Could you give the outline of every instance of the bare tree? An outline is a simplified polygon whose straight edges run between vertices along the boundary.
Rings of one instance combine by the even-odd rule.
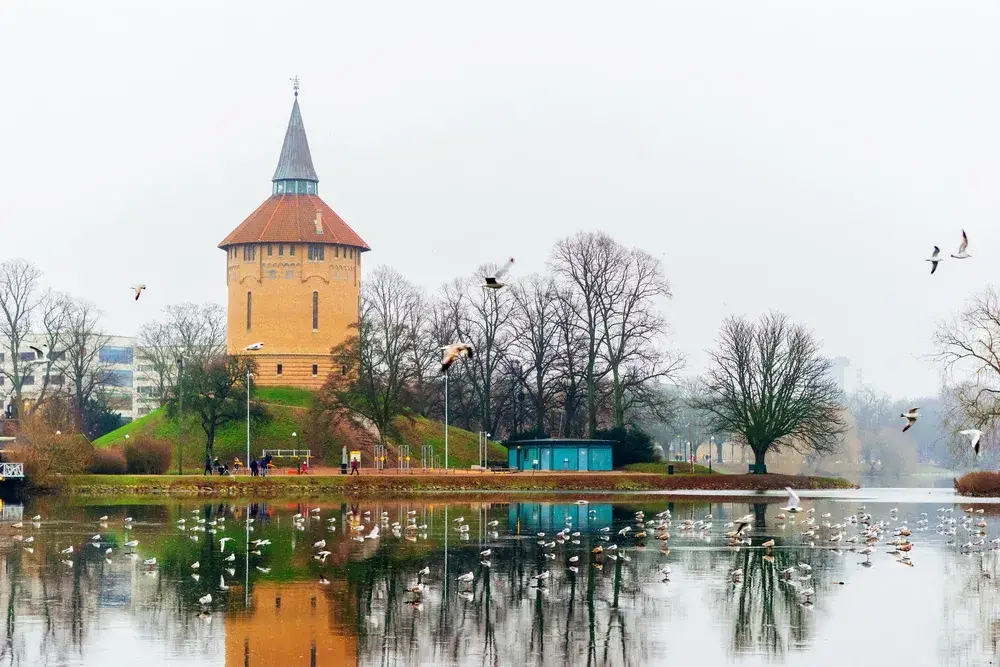
[[[601,316],[601,300],[614,273],[616,263],[620,260],[621,248],[606,233],[582,233],[560,240],[554,248],[551,263],[557,277],[564,282],[575,298],[566,302],[572,306],[575,316],[575,324],[581,331],[585,346],[584,380],[587,406],[587,429],[589,437],[594,437],[598,427],[598,383],[606,371],[598,365],[604,333]]]
[[[841,401],[841,392],[832,377],[830,360],[821,355],[819,343],[803,326],[791,324],[783,314],[770,313],[751,323],[743,318],[729,318],[723,323],[717,349],[711,352],[711,364],[705,379],[706,395],[693,405],[709,414],[710,423],[719,430],[741,436],[754,453],[757,472],[764,472],[765,454],[787,447],[803,453],[829,453],[835,451],[846,428]]]
[[[22,389],[25,377],[33,373],[32,366],[26,366],[18,357],[26,343],[26,339],[30,336],[35,314],[42,297],[40,290],[41,272],[31,263],[21,260],[8,260],[0,264],[0,311],[2,315],[0,322],[0,331],[6,351],[11,357],[12,371],[10,375],[13,396],[19,412],[23,404]]]
[[[567,290],[560,290],[557,295],[555,305],[555,325],[557,333],[559,351],[554,369],[558,394],[561,402],[562,414],[557,432],[564,437],[583,435],[579,415],[584,405],[586,390],[586,372],[588,341],[582,329],[577,326],[576,314],[580,310],[574,302],[577,298],[574,292]]]
[[[165,306],[162,318],[143,324],[139,331],[137,355],[141,361],[149,365],[157,381],[157,395],[162,405],[174,388],[178,374],[177,359],[183,355],[186,363],[202,366],[225,355],[226,341],[226,314],[222,306],[212,303],[201,304],[184,303]]]
[[[663,275],[660,261],[640,249],[626,250],[609,239],[603,243],[614,262],[605,271],[606,279],[601,283],[602,289],[598,291],[598,310],[602,332],[602,357],[606,364],[611,380],[612,425],[619,428],[625,426],[627,394],[631,393],[632,403],[637,397],[652,398],[643,390],[652,384],[675,374],[683,365],[682,359],[669,357],[660,347],[667,330],[666,322],[658,311],[657,301],[671,297],[669,283]]]
[[[417,307],[420,303],[418,291],[396,271],[381,265],[362,286],[361,320],[357,325],[358,335],[333,350],[335,365],[349,370],[345,373],[332,373],[317,400],[331,408],[341,407],[370,420],[378,430],[381,444],[385,444],[395,418],[402,412],[404,394],[410,380],[408,323],[412,320],[410,310]]]
[[[68,311],[67,320],[62,340],[65,355],[64,372],[68,382],[78,427],[82,432],[85,428],[84,417],[87,404],[92,398],[96,389],[101,385],[110,384],[112,379],[109,364],[101,360],[101,351],[110,339],[102,330],[100,324],[102,313],[90,302],[78,300],[72,303]]]
[[[495,434],[499,431],[500,413],[497,405],[505,394],[501,371],[508,359],[508,353],[513,342],[511,298],[508,291],[483,289],[473,280],[465,280],[467,307],[466,316],[458,324],[458,332],[461,339],[471,344],[475,351],[474,356],[465,363],[477,401],[482,429]],[[482,266],[478,275],[490,275],[494,266]]]
[[[937,360],[952,374],[959,374],[962,379],[949,390],[950,400],[967,422],[981,427],[996,426],[1000,418],[1000,291],[990,285],[982,292],[972,297],[963,309],[949,320],[939,323],[934,334]]]
[[[546,276],[533,275],[528,277],[512,289],[513,301],[512,327],[513,343],[521,358],[527,361],[526,372],[518,373],[518,378],[532,400],[536,434],[546,430],[546,412],[558,387],[556,375],[553,371],[560,357],[560,341],[557,323],[558,291],[553,278]]]
[[[886,428],[890,423],[892,401],[889,395],[870,386],[863,386],[848,396],[847,407],[853,418],[860,443],[860,452],[862,460],[867,467],[869,473],[875,473],[880,467],[880,463],[884,458]]]
[[[406,309],[405,314],[406,351],[410,380],[408,388],[408,401],[416,413],[426,417],[437,402],[439,369],[441,355],[441,346],[446,343],[436,336],[438,320],[434,308],[423,291],[413,287],[412,302]]]

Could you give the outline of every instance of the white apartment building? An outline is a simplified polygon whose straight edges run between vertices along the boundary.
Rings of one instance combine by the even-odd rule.
[[[150,365],[140,360],[137,351],[137,339],[132,337],[110,336],[98,354],[98,364],[107,377],[104,387],[109,397],[109,408],[121,414],[126,423],[147,414],[160,405],[156,397],[157,377]],[[0,355],[0,392],[5,406],[13,387],[8,375],[13,372],[13,364],[8,351],[2,351]],[[56,350],[49,355],[54,359],[49,377],[49,392],[71,389],[65,385],[68,381],[60,367],[61,351]],[[37,354],[27,346],[32,345],[41,348],[46,339],[44,335],[34,334],[24,340],[24,349],[18,352],[21,362],[33,361]],[[21,389],[25,399],[37,397],[44,383],[44,378],[28,374]],[[38,373],[46,373],[46,366],[41,364],[36,367]]]

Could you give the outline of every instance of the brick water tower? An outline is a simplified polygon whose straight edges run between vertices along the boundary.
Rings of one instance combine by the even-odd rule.
[[[259,365],[257,384],[320,388],[332,368],[331,349],[346,339],[359,316],[359,295],[361,276],[361,254],[371,248],[318,195],[318,177],[314,168],[299,107],[297,81],[293,106],[272,185],[272,194],[218,245],[227,253],[228,318],[227,339],[228,353],[237,354],[250,344],[263,341],[264,349],[254,353]]]

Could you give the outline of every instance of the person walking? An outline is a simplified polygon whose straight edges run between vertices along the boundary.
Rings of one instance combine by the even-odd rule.
[[[359,469],[359,463],[358,459],[351,459],[351,470],[350,474],[352,475],[356,474],[360,476]]]
[[[210,475],[212,472],[212,465],[211,458],[206,453],[205,467],[203,475]]]
[[[272,458],[272,455],[269,453],[264,456],[263,460],[262,475],[266,477],[266,473],[270,466]]]
[[[257,459],[251,459],[250,466],[251,476],[255,477],[258,476],[258,470],[259,468]]]

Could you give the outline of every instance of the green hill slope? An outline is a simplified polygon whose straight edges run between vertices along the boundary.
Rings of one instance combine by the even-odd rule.
[[[339,465],[342,445],[361,450],[363,465],[368,466],[372,459],[372,448],[378,441],[373,434],[348,420],[339,423],[333,433],[310,434],[309,408],[313,394],[308,390],[286,387],[271,387],[255,390],[254,396],[266,409],[270,418],[265,424],[251,424],[251,454],[258,457],[262,449],[310,449],[315,457],[314,465]],[[186,413],[183,426],[178,418],[168,418],[165,409],[161,408],[95,440],[93,445],[102,447],[125,444],[127,435],[133,438],[144,435],[182,444],[183,468],[187,474],[203,471],[205,452],[205,434],[196,415]],[[422,445],[433,445],[435,458],[440,466],[444,458],[444,439],[443,424],[422,417],[402,416],[396,420],[397,437],[390,438],[390,446],[410,445],[411,467],[419,467]],[[246,421],[237,421],[221,427],[216,434],[214,453],[221,461],[229,463],[236,457],[245,460],[246,444]],[[477,434],[452,426],[449,430],[449,457],[451,467],[465,468],[477,462]],[[489,461],[506,461],[506,449],[501,445],[490,442]],[[396,466],[395,451],[390,451],[388,466]],[[177,456],[175,452],[173,468],[177,468]]]

